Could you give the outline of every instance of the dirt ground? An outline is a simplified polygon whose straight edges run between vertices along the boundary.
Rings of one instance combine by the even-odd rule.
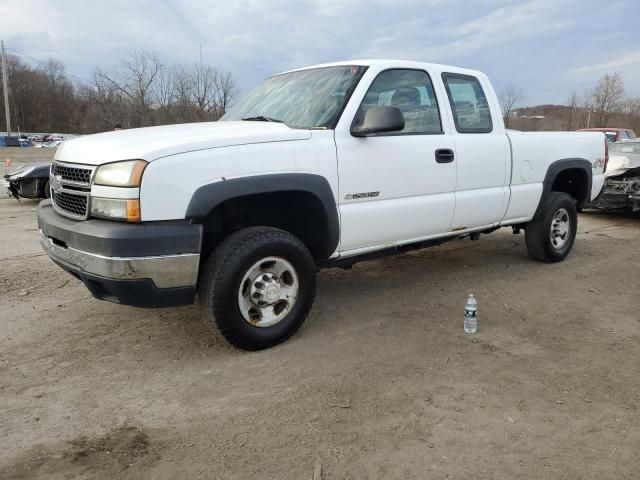
[[[34,201],[19,202],[2,196],[0,208],[0,479],[111,479],[115,478],[310,479],[318,466],[323,479],[640,479],[640,248],[640,218],[588,213],[580,215],[580,228],[574,251],[564,263],[549,265],[529,260],[522,237],[504,229],[475,242],[464,240],[410,254],[359,264],[350,271],[330,270],[320,272],[317,301],[305,325],[288,343],[256,354],[235,350],[205,329],[194,306],[162,310],[142,310],[94,300],[80,282],[63,272],[43,255],[38,243]],[[469,291],[479,300],[479,333],[470,336],[463,333],[463,307]]]

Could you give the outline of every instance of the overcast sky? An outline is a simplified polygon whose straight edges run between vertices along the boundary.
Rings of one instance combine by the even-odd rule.
[[[498,89],[510,84],[522,88],[525,98],[522,104],[563,103],[571,91],[591,87],[602,74],[618,71],[622,74],[628,94],[640,96],[640,0],[540,0],[518,1],[490,0],[290,0],[101,0],[0,0],[0,34],[10,52],[31,56],[21,58],[30,63],[52,57],[65,62],[69,73],[88,82],[95,66],[108,67],[115,64],[132,49],[157,51],[165,62],[197,62],[201,43],[205,62],[228,69],[244,92],[272,73],[309,64],[357,58],[399,58],[450,64],[482,70],[489,74]]]

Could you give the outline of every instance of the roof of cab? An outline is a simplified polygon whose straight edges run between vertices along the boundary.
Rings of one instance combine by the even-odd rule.
[[[443,71],[466,74],[476,76],[485,76],[482,72],[475,70],[448,65],[396,59],[357,59],[320,64],[313,65],[289,70],[278,74],[288,73],[298,71],[320,68],[338,66],[359,66],[378,67],[383,69],[388,68],[418,68],[430,70]]]
[[[632,131],[634,130],[628,128],[608,127],[596,127],[592,128],[584,128],[576,130],[578,131],[594,131],[598,132],[605,131],[613,131],[617,132],[622,131]]]

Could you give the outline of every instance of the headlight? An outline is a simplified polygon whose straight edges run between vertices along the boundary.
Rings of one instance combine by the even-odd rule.
[[[119,199],[96,197],[92,197],[91,202],[91,216],[101,218],[116,220],[121,220],[129,222],[140,222],[141,220],[139,199]]]
[[[94,184],[98,185],[120,187],[139,187],[141,182],[143,172],[147,164],[145,160],[130,160],[128,161],[123,161],[102,165],[97,169],[94,180]]]
[[[115,190],[122,192],[119,187],[140,187],[142,176],[147,163],[143,160],[128,160],[103,165],[97,168],[93,181],[93,185],[107,187],[113,187],[113,196],[118,197],[122,196]],[[140,198],[110,198],[109,192],[103,192],[104,196],[92,195],[91,200],[91,216],[101,218],[131,222],[141,222]]]

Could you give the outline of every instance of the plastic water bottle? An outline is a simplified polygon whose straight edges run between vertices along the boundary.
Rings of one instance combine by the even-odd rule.
[[[473,294],[470,294],[468,298],[465,306],[464,317],[464,331],[467,333],[477,333],[477,302]]]

